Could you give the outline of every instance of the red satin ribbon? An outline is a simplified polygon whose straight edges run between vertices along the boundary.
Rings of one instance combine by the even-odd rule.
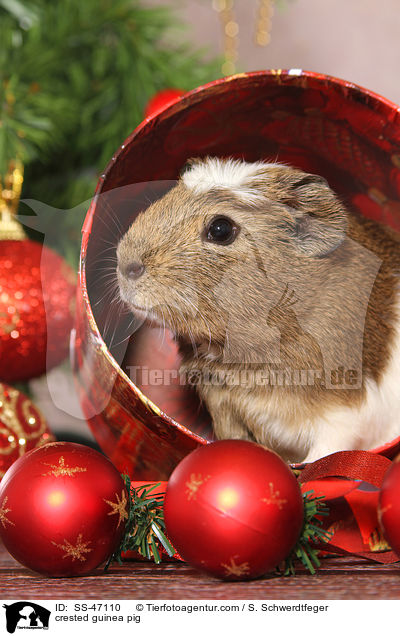
[[[380,489],[385,474],[392,462],[386,457],[366,451],[350,450],[352,451],[342,451],[331,454],[305,466],[300,475],[299,480],[302,483],[328,477],[339,477],[367,482]]]
[[[305,466],[299,477],[299,482],[303,484],[308,482],[326,478],[344,478],[368,483],[377,488],[381,487],[385,474],[392,462],[384,456],[367,451],[342,451],[334,453]],[[374,552],[352,552],[331,541],[318,547],[325,552],[360,557],[384,564],[388,564],[399,561],[399,557],[392,551],[378,553]]]
[[[382,564],[392,564],[399,561],[398,557],[392,550],[388,551],[379,553],[369,552],[353,552],[332,543],[327,544],[322,544],[314,546],[322,552],[337,554],[343,556],[353,556],[358,557],[375,562]]]

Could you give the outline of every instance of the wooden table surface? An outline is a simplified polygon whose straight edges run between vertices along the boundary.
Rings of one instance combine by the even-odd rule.
[[[45,578],[26,569],[16,562],[0,544],[0,599],[30,600],[49,599],[57,600],[80,599],[112,600],[119,599],[172,599],[176,600],[199,599],[273,599],[305,600],[311,599],[400,599],[400,565],[383,566],[354,558],[325,558],[317,574],[313,576],[301,570],[293,577],[278,577],[274,575],[248,582],[222,582],[208,577],[181,563],[166,563],[158,565],[151,563],[129,561],[120,566],[114,564],[105,575],[100,568],[90,576],[74,578],[55,579]]]

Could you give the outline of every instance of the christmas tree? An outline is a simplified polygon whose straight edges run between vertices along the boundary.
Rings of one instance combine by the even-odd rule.
[[[78,214],[63,214],[62,209],[70,209],[92,196],[98,176],[117,148],[142,119],[145,104],[154,93],[166,87],[188,90],[218,76],[218,63],[205,61],[205,53],[186,44],[176,32],[181,26],[170,9],[146,7],[138,0],[0,0],[0,177],[3,183],[11,160],[20,159],[26,168],[22,197],[38,200],[60,209],[59,219],[46,228],[46,243],[56,249],[75,266],[78,257],[82,216]],[[27,206],[21,206],[21,212],[28,214]]]

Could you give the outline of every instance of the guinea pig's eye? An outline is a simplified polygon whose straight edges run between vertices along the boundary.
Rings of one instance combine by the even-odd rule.
[[[227,245],[233,242],[238,234],[239,228],[232,219],[224,216],[217,216],[208,225],[205,230],[204,236],[207,241],[213,242],[218,244]]]

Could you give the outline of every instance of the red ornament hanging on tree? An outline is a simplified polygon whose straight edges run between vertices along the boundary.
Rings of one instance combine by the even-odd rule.
[[[169,538],[181,557],[192,565],[220,578],[231,580],[256,578],[273,569],[287,557],[299,538],[304,518],[303,498],[294,474],[278,455],[255,443],[237,440],[226,440],[212,443],[195,450],[183,459],[173,472],[168,483],[164,505],[166,529]]]
[[[156,93],[148,102],[145,108],[145,117],[149,117],[158,112],[165,109],[168,106],[177,101],[181,96],[185,94],[185,91],[178,89],[165,89]]]
[[[383,533],[390,546],[400,559],[400,454],[394,461],[386,473],[382,485],[378,505],[378,518],[382,527]]]
[[[76,277],[73,271],[60,256],[48,248],[26,238],[25,233],[15,217],[22,185],[22,168],[16,164],[11,166],[3,188],[0,183],[0,358],[0,379],[7,382],[23,381],[40,375],[62,361],[68,353],[70,331],[73,325]]]
[[[30,450],[56,440],[47,425],[43,416],[31,401],[21,392],[7,385],[0,383],[0,481],[13,462]]]
[[[123,480],[111,461],[93,449],[79,444],[58,442],[46,445],[19,458],[6,473],[0,485],[0,535],[6,547],[14,558],[27,567],[39,573],[54,577],[83,575],[88,573],[105,561],[119,545],[123,535],[128,514],[128,494]]]

